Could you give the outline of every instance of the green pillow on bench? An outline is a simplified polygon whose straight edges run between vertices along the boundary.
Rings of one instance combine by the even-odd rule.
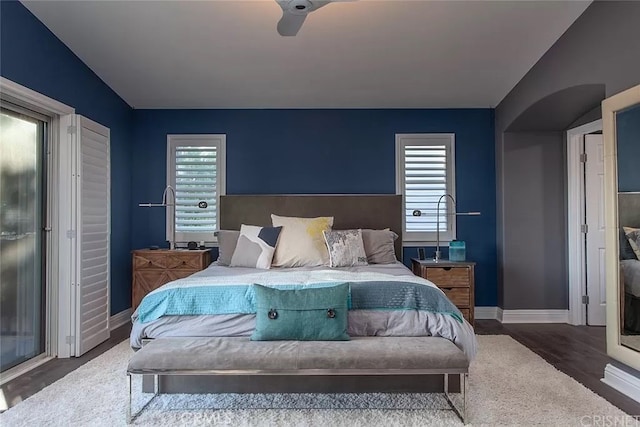
[[[348,324],[348,307],[349,285],[345,284],[330,287],[292,290],[282,290],[253,284],[256,300],[256,328],[250,339],[256,341],[285,340],[318,341],[350,340],[347,332]]]

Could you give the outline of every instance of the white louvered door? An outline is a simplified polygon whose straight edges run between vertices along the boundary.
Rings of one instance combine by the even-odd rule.
[[[67,344],[59,350],[60,357],[79,356],[109,338],[110,300],[110,133],[109,129],[82,116],[72,115],[60,119],[65,131],[61,140],[62,163],[60,204],[63,210],[68,206],[68,215],[61,214],[60,230],[65,236],[60,245],[60,257],[69,260],[61,266],[60,277],[64,289],[69,282],[69,292],[60,292],[60,320],[65,334],[58,341]]]

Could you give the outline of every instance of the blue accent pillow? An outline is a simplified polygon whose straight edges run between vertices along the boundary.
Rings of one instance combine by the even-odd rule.
[[[316,341],[350,340],[347,332],[348,324],[348,307],[349,285],[346,283],[335,286],[319,288],[288,290],[283,290],[262,286],[257,284],[253,285],[256,302],[256,329],[250,338],[255,341],[288,340]]]

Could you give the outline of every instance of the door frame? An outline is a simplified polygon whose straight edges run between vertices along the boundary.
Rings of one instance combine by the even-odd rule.
[[[47,165],[47,189],[48,199],[46,216],[47,230],[49,234],[46,240],[46,249],[47,253],[45,286],[47,294],[45,312],[45,353],[4,372],[0,384],[3,384],[59,355],[58,327],[61,321],[59,317],[59,289],[64,285],[58,281],[58,267],[61,260],[55,249],[61,236],[56,226],[58,219],[58,193],[59,185],[57,179],[59,167],[59,138],[60,116],[74,113],[76,109],[10,80],[0,76],[0,98],[51,117],[50,125],[48,130]]]
[[[571,325],[586,325],[586,305],[581,302],[585,291],[586,277],[586,258],[585,235],[581,229],[585,217],[584,200],[585,196],[584,179],[584,165],[581,160],[583,136],[597,131],[602,131],[602,119],[594,121],[568,130],[566,134],[567,146],[567,217],[568,265],[569,303],[569,313],[568,320]]]

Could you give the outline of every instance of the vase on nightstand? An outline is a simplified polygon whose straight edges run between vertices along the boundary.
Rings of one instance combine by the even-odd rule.
[[[464,241],[454,240],[449,243],[449,261],[466,261],[466,244]]]

